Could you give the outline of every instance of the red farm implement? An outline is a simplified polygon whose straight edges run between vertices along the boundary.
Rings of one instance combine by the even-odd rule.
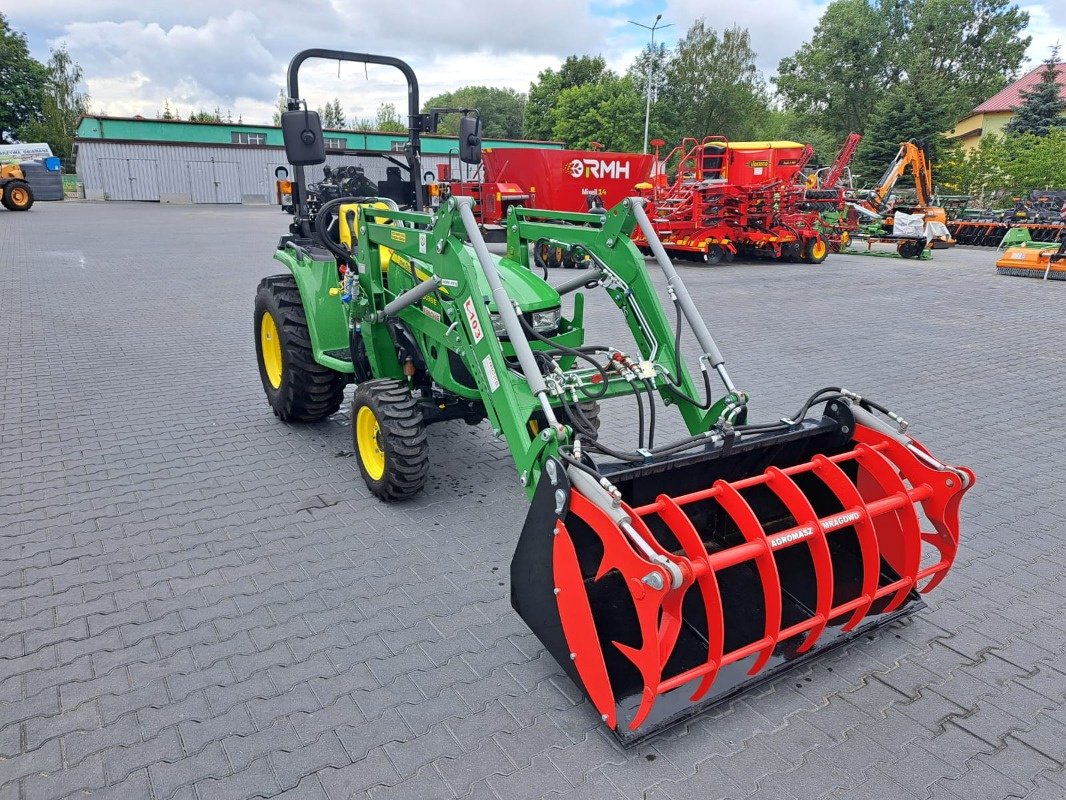
[[[701,140],[687,138],[661,161],[655,156],[662,169],[656,177],[650,215],[665,249],[673,255],[713,264],[739,255],[819,263],[828,255],[832,241],[822,233],[819,221],[821,210],[842,208],[842,193],[835,188],[823,190],[799,182],[801,172],[813,154],[812,148],[795,142],[731,142],[720,136],[708,136]],[[639,232],[634,239],[639,248],[648,249],[647,240]]]

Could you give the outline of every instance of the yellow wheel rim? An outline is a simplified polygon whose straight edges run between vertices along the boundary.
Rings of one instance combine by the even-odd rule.
[[[812,254],[815,259],[820,259],[826,255],[827,247],[825,241],[818,238],[812,248]]]
[[[26,205],[28,201],[28,195],[26,191],[19,186],[11,191],[11,199],[13,204],[20,207]]]
[[[850,245],[850,234],[847,232],[843,232],[841,235],[841,246],[846,247]]]
[[[265,312],[261,318],[260,327],[260,341],[263,364],[268,380],[274,389],[280,388],[282,380],[283,365],[281,347],[276,324],[270,312]]]
[[[361,461],[368,475],[374,480],[380,480],[385,470],[385,455],[381,442],[381,431],[379,423],[371,408],[367,406],[361,406],[357,414],[356,423],[356,440]]]

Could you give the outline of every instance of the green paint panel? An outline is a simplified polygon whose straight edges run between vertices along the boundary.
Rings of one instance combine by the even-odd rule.
[[[166,143],[219,144],[224,145],[247,142],[235,141],[234,134],[257,134],[265,136],[265,146],[283,147],[282,131],[279,127],[238,124],[196,123],[183,121],[98,117],[83,117],[78,127],[77,138]],[[403,156],[395,149],[407,141],[407,134],[326,130],[325,135],[328,139],[345,138],[346,149],[394,153],[399,159]],[[421,140],[423,154],[444,155],[457,152],[458,140],[452,137],[434,136],[423,136]],[[528,147],[563,149],[563,143],[484,139],[484,147]]]

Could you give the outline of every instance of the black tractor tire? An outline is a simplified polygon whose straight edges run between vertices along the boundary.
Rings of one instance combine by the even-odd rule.
[[[819,264],[825,261],[829,253],[829,246],[825,239],[819,234],[808,241],[803,248],[803,260],[812,264]]]
[[[795,263],[801,260],[802,254],[802,246],[797,242],[791,242],[782,245],[781,250],[780,260],[789,263]]]
[[[12,211],[25,211],[30,209],[35,201],[32,190],[27,182],[15,179],[8,182],[2,186],[2,203],[5,208]]]
[[[380,379],[359,384],[353,397],[351,414],[353,443],[359,469],[367,486],[374,495],[385,502],[394,502],[408,499],[419,493],[425,485],[429,466],[429,445],[422,413],[406,384],[400,380]]]
[[[710,244],[703,253],[701,259],[704,264],[711,266],[720,264],[724,259],[726,250],[719,245],[715,244]]]
[[[276,416],[286,423],[304,423],[320,421],[335,413],[343,403],[343,391],[349,379],[346,375],[318,364],[314,359],[308,325],[296,281],[290,274],[282,274],[263,279],[259,284],[254,307],[254,334],[258,367],[265,394]],[[273,358],[280,358],[280,366],[273,360],[269,368],[263,347],[276,348]]]

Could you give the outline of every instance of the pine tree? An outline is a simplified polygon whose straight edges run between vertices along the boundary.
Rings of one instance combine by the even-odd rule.
[[[1051,54],[1045,62],[1040,82],[1033,88],[1022,92],[1023,104],[1015,109],[1015,114],[1005,129],[1008,133],[1018,134],[1030,133],[1045,137],[1051,128],[1066,124],[1062,116],[1066,109],[1066,102],[1061,93],[1058,80],[1059,56],[1059,48],[1057,44],[1052,49]]]

